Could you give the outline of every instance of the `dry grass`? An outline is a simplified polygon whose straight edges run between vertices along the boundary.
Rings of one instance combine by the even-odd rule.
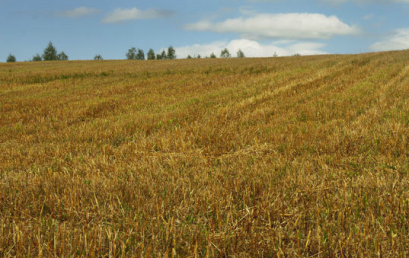
[[[408,156],[409,94],[409,51],[344,56],[327,56],[256,59],[149,61],[52,62],[0,64],[0,257],[78,257],[406,257],[409,253],[409,160]]]

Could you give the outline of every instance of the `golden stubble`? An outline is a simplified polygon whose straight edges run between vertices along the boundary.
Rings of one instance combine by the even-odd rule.
[[[409,219],[408,193],[409,51],[365,54],[299,57],[146,61],[83,61],[0,64],[0,256],[6,257],[407,257],[409,250],[408,227]]]

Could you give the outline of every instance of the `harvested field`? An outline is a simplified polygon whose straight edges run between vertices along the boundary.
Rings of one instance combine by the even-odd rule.
[[[269,58],[165,60],[161,61],[97,61],[39,62],[0,64],[0,257],[11,257],[312,257],[406,257],[409,253],[409,50],[355,55],[336,55]]]

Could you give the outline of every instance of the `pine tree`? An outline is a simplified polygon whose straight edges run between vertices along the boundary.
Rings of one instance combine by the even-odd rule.
[[[147,54],[147,59],[150,60],[154,60],[155,58],[155,53],[153,49],[150,49]]]
[[[44,61],[52,61],[59,60],[58,57],[56,48],[53,46],[52,42],[49,42],[48,46],[45,48],[43,53],[42,57]]]
[[[167,55],[167,59],[176,59],[176,53],[175,49],[171,46],[168,47]]]

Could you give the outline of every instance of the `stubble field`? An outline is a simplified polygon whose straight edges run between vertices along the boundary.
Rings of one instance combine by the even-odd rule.
[[[405,257],[409,255],[409,51],[354,55],[335,55],[303,57],[145,61],[88,61],[0,64],[0,257],[331,257]]]

